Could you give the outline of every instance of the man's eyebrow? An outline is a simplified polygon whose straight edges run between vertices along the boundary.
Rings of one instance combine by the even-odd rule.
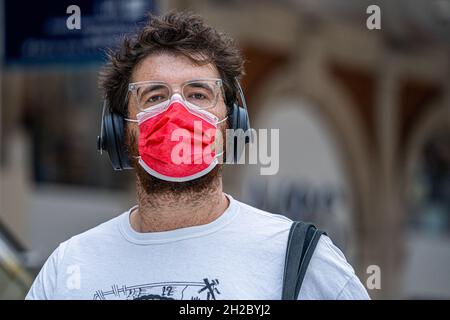
[[[200,82],[192,82],[188,84],[190,86],[203,88],[208,90],[212,90],[210,86],[208,84]]]
[[[167,89],[167,87],[161,84],[157,84],[151,85],[151,84],[142,87],[142,91],[140,91],[141,94],[146,93],[152,90]]]

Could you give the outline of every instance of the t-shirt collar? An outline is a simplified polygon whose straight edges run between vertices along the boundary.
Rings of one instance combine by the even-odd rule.
[[[207,224],[177,229],[168,231],[156,232],[148,232],[144,233],[138,232],[132,228],[130,221],[130,214],[137,206],[137,205],[129,209],[129,210],[122,214],[119,220],[119,225],[120,231],[127,241],[137,244],[145,245],[150,244],[161,244],[188,239],[191,238],[204,236],[216,232],[224,227],[235,218],[239,211],[239,204],[230,195],[226,194],[229,200],[229,205],[222,215],[221,215],[213,221]]]

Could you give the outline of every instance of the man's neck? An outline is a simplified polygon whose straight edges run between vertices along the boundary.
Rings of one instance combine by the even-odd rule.
[[[139,232],[159,232],[206,224],[213,221],[223,214],[229,205],[229,201],[225,194],[223,193],[221,179],[218,180],[214,188],[207,191],[202,191],[197,194],[190,192],[187,194],[146,194],[138,184],[138,199],[139,207],[131,212],[130,219],[131,225],[133,229]]]

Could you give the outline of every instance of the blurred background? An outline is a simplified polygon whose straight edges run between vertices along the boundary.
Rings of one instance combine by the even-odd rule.
[[[280,171],[274,176],[260,176],[257,164],[226,167],[224,171],[225,191],[240,200],[265,210],[316,223],[330,235],[355,268],[364,285],[369,278],[372,264],[381,270],[381,287],[368,290],[373,299],[450,299],[450,0],[280,0],[276,1],[246,0],[169,0],[110,0],[39,2],[0,0],[0,7],[0,104],[0,299],[20,299],[24,297],[36,273],[59,243],[123,212],[135,203],[133,172],[113,172],[106,155],[100,157],[96,151],[96,138],[100,129],[102,99],[97,84],[98,70],[104,62],[104,48],[114,46],[123,34],[133,30],[144,20],[146,12],[163,13],[172,9],[193,11],[203,15],[210,24],[232,35],[240,45],[247,61],[243,82],[253,128],[280,128]],[[67,7],[74,4],[81,8],[81,30],[66,28]],[[380,29],[369,30],[366,23],[371,14],[365,11],[371,5],[380,6]]]

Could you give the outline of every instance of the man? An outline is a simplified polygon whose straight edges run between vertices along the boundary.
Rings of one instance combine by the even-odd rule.
[[[243,60],[239,51],[231,39],[208,26],[197,16],[181,13],[170,13],[161,17],[152,17],[136,36],[125,40],[119,50],[110,54],[108,63],[101,74],[101,85],[112,111],[123,116],[126,121],[125,139],[130,160],[136,173],[136,186],[138,205],[117,217],[60,244],[44,265],[28,294],[27,299],[280,299],[287,240],[292,221],[282,216],[264,212],[237,201],[222,191],[221,166],[218,160],[221,139],[215,139],[229,126],[232,102],[236,100],[238,89],[236,80],[243,74]],[[298,299],[368,299],[367,293],[343,255],[326,236],[322,236],[311,260]],[[179,144],[179,136],[195,140]],[[200,148],[190,153],[189,147],[193,144]],[[202,136],[194,133],[199,124]]]

